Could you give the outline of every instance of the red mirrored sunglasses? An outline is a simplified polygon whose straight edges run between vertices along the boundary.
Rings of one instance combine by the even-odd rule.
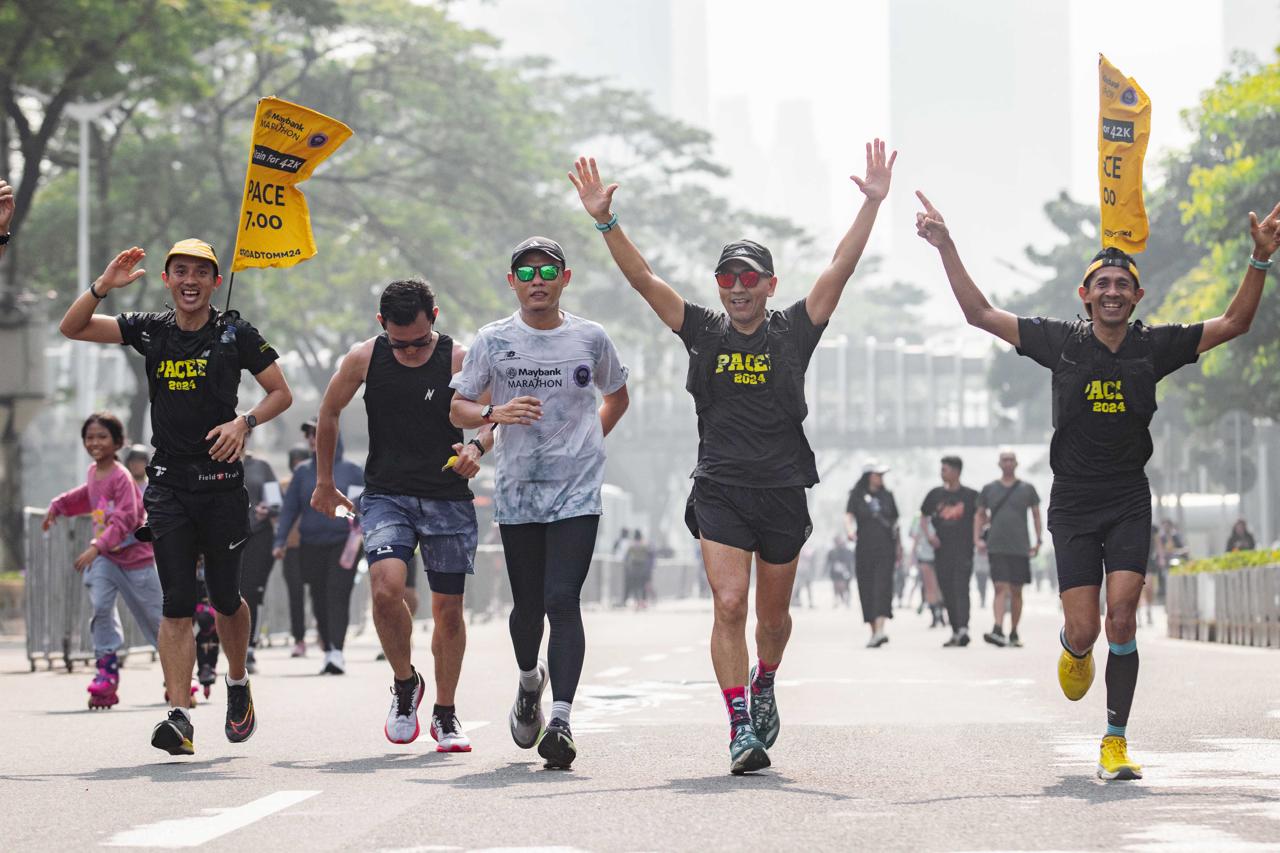
[[[719,288],[728,289],[733,287],[735,279],[740,280],[745,288],[755,288],[765,276],[761,273],[754,270],[745,270],[738,273],[726,272],[719,272],[714,275]]]

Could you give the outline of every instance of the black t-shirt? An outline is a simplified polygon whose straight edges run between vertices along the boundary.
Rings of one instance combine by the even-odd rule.
[[[716,367],[711,381],[712,403],[699,417],[699,454],[693,475],[728,485],[763,487],[811,486],[818,481],[815,458],[802,429],[777,405],[771,382],[766,326],[764,322],[752,335],[743,335],[731,326],[716,359]],[[801,369],[805,368],[824,330],[811,322],[803,298],[784,310]],[[686,301],[683,325],[678,334],[688,350],[694,345],[698,330],[718,312]]]
[[[1073,479],[1113,478],[1118,475],[1133,474],[1141,476],[1153,449],[1148,425],[1126,411],[1122,394],[1118,389],[1120,359],[1138,357],[1137,346],[1130,332],[1116,353],[1112,353],[1090,333],[1086,346],[1099,348],[1103,356],[1096,371],[1079,391],[1085,398],[1084,416],[1072,422],[1068,428],[1055,430],[1051,441],[1050,464],[1055,476]],[[1021,317],[1019,321],[1020,353],[1055,372],[1059,369],[1061,356],[1066,342],[1081,326],[1081,320],[1068,322],[1040,317]],[[1190,325],[1173,324],[1148,327],[1156,381],[1197,360],[1203,323]]]
[[[210,430],[237,417],[234,406],[218,400],[210,391],[208,384],[211,380],[205,373],[216,327],[212,308],[209,322],[199,330],[188,332],[176,327],[175,312],[131,312],[118,315],[117,319],[124,344],[145,356],[157,329],[165,325],[169,326],[157,369],[158,386],[151,408],[152,442],[158,453],[170,460],[193,460],[207,457],[213,442],[204,440]],[[278,359],[278,354],[250,324],[239,323],[235,337],[240,368],[256,375]]]
[[[955,491],[949,491],[943,485],[932,489],[926,496],[921,506],[921,512],[929,517],[931,526],[941,543],[939,550],[951,555],[972,555],[974,547],[974,523],[978,494],[975,490],[962,486]]]
[[[875,490],[856,488],[850,492],[845,511],[854,516],[857,527],[856,551],[860,558],[867,555],[895,555],[899,543],[897,528],[898,512],[893,494],[886,489]]]

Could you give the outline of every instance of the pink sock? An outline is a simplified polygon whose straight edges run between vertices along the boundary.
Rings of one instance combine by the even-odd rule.
[[[722,691],[727,711],[729,715],[731,726],[735,725],[748,715],[746,701],[746,685],[726,689]]]
[[[771,665],[766,663],[762,660],[758,660],[755,676],[751,685],[753,693],[757,693],[764,689],[772,688],[775,673],[781,663],[776,663]]]

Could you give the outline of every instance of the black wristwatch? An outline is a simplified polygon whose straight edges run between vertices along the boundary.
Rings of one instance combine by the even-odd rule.
[[[480,457],[484,455],[486,451],[481,442],[478,438],[472,438],[468,443],[476,448],[480,455]]]
[[[247,413],[242,416],[246,423],[251,432],[258,424],[258,419],[251,413]]]
[[[0,235],[0,247],[8,244],[12,236],[12,232]]]
[[[485,422],[489,422],[495,407],[491,404],[486,404],[481,411],[481,417]]]

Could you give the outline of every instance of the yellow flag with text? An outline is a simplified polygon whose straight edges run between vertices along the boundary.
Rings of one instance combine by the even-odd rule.
[[[1145,249],[1149,228],[1142,190],[1142,170],[1150,132],[1151,104],[1147,95],[1133,78],[1126,77],[1099,53],[1099,170],[1102,247],[1114,246],[1128,253],[1139,253]]]
[[[288,267],[315,255],[316,251],[306,199],[296,185],[309,178],[316,167],[339,148],[354,132],[341,122],[305,107],[272,97],[259,99],[255,116],[232,270],[267,267]]]

